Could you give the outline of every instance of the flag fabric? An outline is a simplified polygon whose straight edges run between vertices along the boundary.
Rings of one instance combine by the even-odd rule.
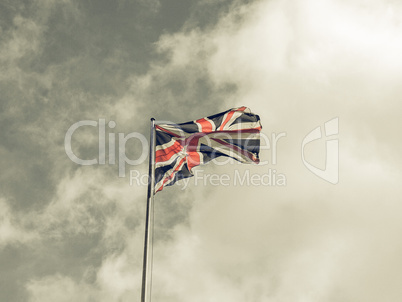
[[[155,158],[155,192],[161,191],[166,186],[172,185],[177,181],[181,179],[193,176],[192,169],[200,164],[204,164],[218,157],[223,156],[230,157],[242,163],[259,163],[260,133],[262,128],[259,116],[252,113],[248,107],[241,107],[231,109],[221,113],[189,122],[178,124],[159,124],[155,125],[156,135]]]

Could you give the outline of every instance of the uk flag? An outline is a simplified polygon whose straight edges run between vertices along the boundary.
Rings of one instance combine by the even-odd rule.
[[[193,176],[192,169],[197,166],[208,162],[218,157],[223,156],[230,157],[242,163],[259,163],[260,136],[260,132],[262,128],[259,116],[252,113],[248,107],[240,107],[227,110],[221,113],[189,122],[178,124],[159,124],[155,125],[156,135],[155,158],[155,192],[161,191],[166,186],[172,185],[177,181],[181,179]]]

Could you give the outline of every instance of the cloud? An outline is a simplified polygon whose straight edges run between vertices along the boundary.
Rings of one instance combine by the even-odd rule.
[[[46,277],[40,280],[31,281],[27,284],[27,288],[30,295],[29,301],[33,302],[40,301],[68,301],[75,300],[90,301],[94,301],[98,297],[94,291],[91,287],[84,284],[77,283],[71,278],[59,275],[52,276]]]
[[[400,123],[398,119],[401,71],[400,4],[388,1],[322,1],[318,3],[307,0],[296,3],[280,0],[224,3],[206,22],[207,8],[217,8],[206,0],[188,9],[190,17],[178,31],[177,20],[154,20],[166,8],[162,2],[145,3],[121,1],[117,4],[64,2],[61,6],[48,0],[29,7],[30,14],[14,13],[8,28],[2,28],[3,42],[0,57],[7,67],[1,76],[3,129],[1,150],[3,198],[1,202],[0,245],[3,249],[2,259],[16,265],[8,285],[17,292],[17,281],[25,284],[26,301],[127,301],[140,297],[143,233],[146,186],[128,186],[129,177],[117,178],[117,165],[80,167],[70,161],[64,151],[64,136],[69,126],[81,119],[116,121],[115,134],[137,131],[147,136],[148,118],[184,122],[244,104],[261,116],[264,135],[287,133],[277,144],[277,164],[272,162],[273,148],[261,151],[261,157],[271,162],[264,166],[248,166],[229,163],[224,166],[211,164],[197,168],[203,172],[233,175],[234,171],[262,174],[273,168],[286,176],[286,186],[214,186],[191,180],[185,191],[179,186],[171,187],[156,195],[153,282],[154,301],[318,301],[377,300],[398,301],[399,296],[400,212],[399,195],[401,142],[397,139]],[[326,183],[308,171],[301,160],[301,143],[306,134],[334,117],[339,117],[340,180],[337,185]],[[97,129],[87,129],[74,135],[73,144],[79,154],[88,158],[97,157]],[[308,147],[306,159],[324,167],[325,142],[321,139]],[[135,159],[141,148],[132,141],[126,153]],[[151,27],[167,23],[176,31],[152,31]],[[146,175],[146,163],[137,167],[126,166]],[[146,10],[147,22],[139,15]]]
[[[154,288],[159,299],[184,300],[219,300],[219,293],[229,300],[282,301],[342,301],[352,299],[376,300],[385,292],[393,302],[400,292],[395,283],[388,280],[400,274],[380,259],[387,259],[396,266],[400,262],[391,249],[401,250],[396,239],[400,224],[392,212],[400,210],[395,183],[401,176],[398,171],[400,143],[395,140],[398,123],[394,113],[399,111],[397,82],[401,75],[399,71],[400,21],[394,14],[402,8],[393,3],[369,4],[328,1],[317,4],[305,0],[294,7],[285,1],[262,2],[236,7],[213,28],[204,31],[192,30],[162,37],[160,48],[169,52],[173,64],[203,66],[214,86],[229,83],[236,87],[226,102],[231,107],[246,104],[261,116],[266,134],[283,131],[287,133],[280,146],[278,164],[274,168],[287,175],[287,188],[247,188],[233,187],[210,190],[201,185],[192,189],[194,197],[189,223],[191,231],[176,230],[173,245],[166,251],[166,246],[158,245],[155,250],[161,249],[155,260]],[[301,141],[308,132],[335,116],[340,118],[340,183],[336,186],[326,184],[307,171],[300,160]],[[227,169],[207,166],[204,170],[223,174]],[[387,279],[382,284],[374,285],[379,275]],[[186,284],[174,290],[171,284]],[[259,173],[263,167],[250,169]],[[257,279],[264,284],[251,283]],[[390,116],[390,123],[382,122]]]
[[[36,232],[26,230],[20,227],[20,221],[21,217],[15,217],[12,213],[8,205],[4,199],[0,199],[0,206],[1,210],[0,221],[0,248],[3,248],[8,245],[13,245],[26,244],[32,241],[37,239],[38,235]]]

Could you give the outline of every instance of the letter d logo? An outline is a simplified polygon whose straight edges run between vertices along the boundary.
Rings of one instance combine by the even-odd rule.
[[[306,136],[303,140],[302,145],[302,160],[305,166],[313,173],[319,177],[333,184],[337,184],[339,180],[339,148],[338,139],[332,139],[326,141],[326,163],[325,168],[326,169],[322,170],[312,165],[305,160],[304,151],[305,145],[311,142],[321,138],[321,127],[317,127],[309,133]],[[336,135],[339,133],[338,121],[338,117],[324,123],[325,125],[325,137]]]

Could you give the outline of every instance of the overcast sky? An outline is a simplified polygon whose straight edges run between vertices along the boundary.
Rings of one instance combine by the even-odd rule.
[[[139,301],[140,296],[146,193],[146,185],[134,182],[130,187],[130,172],[140,176],[147,172],[147,159],[137,166],[125,165],[126,177],[119,177],[118,162],[85,166],[74,163],[65,152],[64,140],[70,125],[83,120],[115,122],[115,128],[106,127],[106,145],[109,141],[108,133],[115,133],[117,158],[119,133],[128,134],[134,132],[149,136],[149,119],[185,122],[244,105],[261,117],[266,148],[261,151],[261,160],[269,162],[258,166],[242,165],[230,161],[223,165],[211,163],[196,169],[199,176],[160,191],[155,197],[155,234],[152,301],[311,302],[400,301],[402,294],[402,240],[401,158],[402,4],[392,0],[303,0],[299,1],[125,0],[111,1],[39,0],[33,1],[1,0],[0,10],[0,301],[85,301]],[[305,161],[321,170],[326,168],[326,141],[337,138],[339,146],[339,183],[333,184],[312,173],[302,161],[302,142],[308,133],[319,126],[323,137],[304,146]],[[84,126],[75,131],[72,140],[72,151],[82,159],[98,158],[98,127]],[[130,139],[126,146],[127,158],[140,159],[142,146],[138,139]],[[272,183],[239,184],[238,177],[270,174]],[[325,138],[324,123],[335,118],[339,121],[338,134]],[[221,186],[210,178],[229,175]],[[283,135],[273,149],[272,135]]]

